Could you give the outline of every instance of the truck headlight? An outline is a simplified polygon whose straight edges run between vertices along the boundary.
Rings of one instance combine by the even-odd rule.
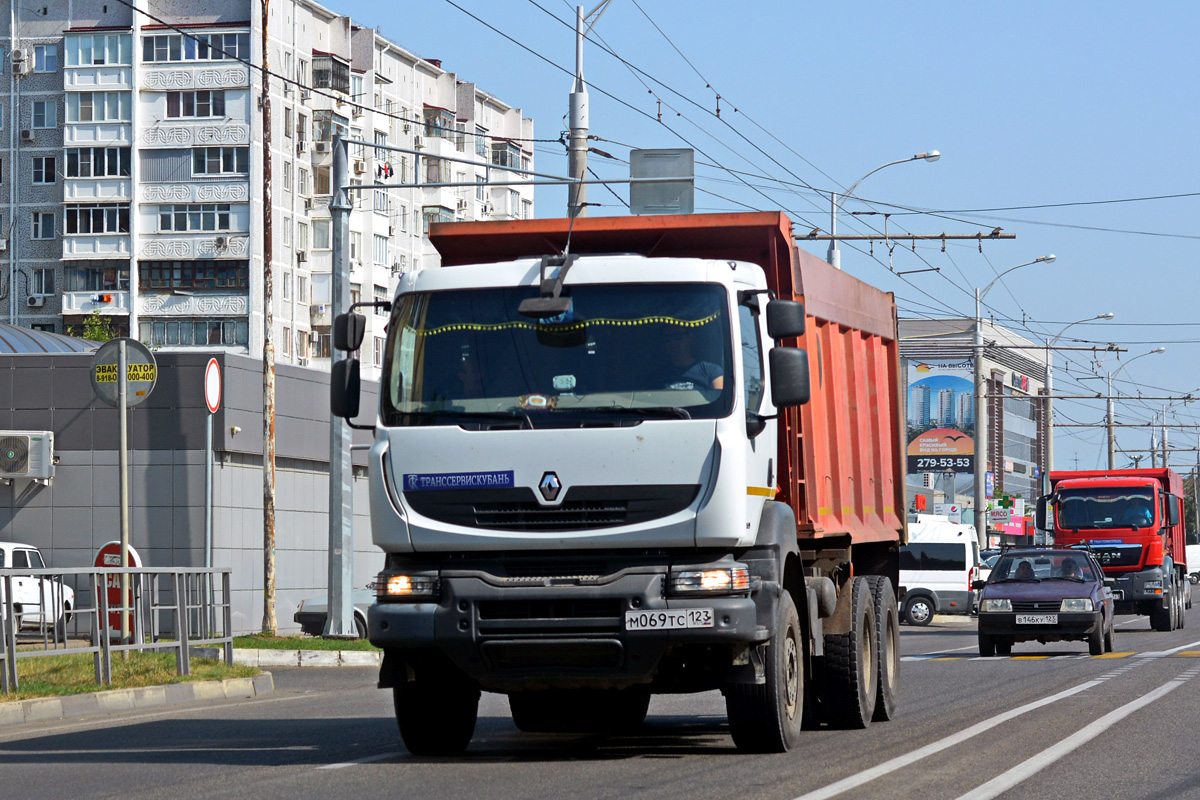
[[[1060,608],[1060,612],[1090,612],[1094,610],[1093,601],[1089,598],[1065,598],[1061,601]]]
[[[376,582],[377,597],[381,602],[407,600],[431,599],[438,596],[440,588],[439,580],[436,576],[386,573],[381,573]]]
[[[668,586],[670,594],[683,595],[712,594],[734,594],[748,592],[750,586],[748,569],[743,566],[724,568],[680,571],[670,574]]]
[[[1007,598],[988,598],[983,601],[982,610],[986,612],[1012,612],[1011,600]]]
[[[1144,589],[1155,589],[1160,590],[1163,588],[1163,584],[1162,580],[1148,580],[1143,583]]]

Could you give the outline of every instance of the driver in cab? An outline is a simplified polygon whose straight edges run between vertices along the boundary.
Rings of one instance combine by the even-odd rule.
[[[682,390],[699,389],[723,389],[724,377],[720,365],[696,356],[694,352],[694,330],[683,327],[673,327],[667,330],[663,340],[672,373],[666,383],[668,389]]]

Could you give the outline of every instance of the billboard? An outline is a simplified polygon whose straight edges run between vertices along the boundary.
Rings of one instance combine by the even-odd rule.
[[[910,359],[907,363],[908,396],[907,401],[906,470],[911,476],[923,473],[974,473],[975,410],[973,384],[974,371],[972,360],[939,360],[923,361]]]

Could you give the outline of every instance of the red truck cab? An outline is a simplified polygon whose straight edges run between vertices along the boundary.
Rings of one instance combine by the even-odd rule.
[[[1185,613],[1184,584],[1187,575],[1181,477],[1170,468],[1052,472],[1049,477],[1052,493],[1038,500],[1037,527],[1051,531],[1058,546],[1083,546],[1092,551],[1104,569],[1106,581],[1113,591],[1117,613],[1148,615],[1155,630],[1171,630],[1182,627]]]

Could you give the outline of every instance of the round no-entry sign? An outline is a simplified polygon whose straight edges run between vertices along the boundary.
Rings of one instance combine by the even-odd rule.
[[[211,358],[206,366],[204,380],[205,399],[209,412],[215,414],[219,409],[222,389],[220,369],[217,359]]]

